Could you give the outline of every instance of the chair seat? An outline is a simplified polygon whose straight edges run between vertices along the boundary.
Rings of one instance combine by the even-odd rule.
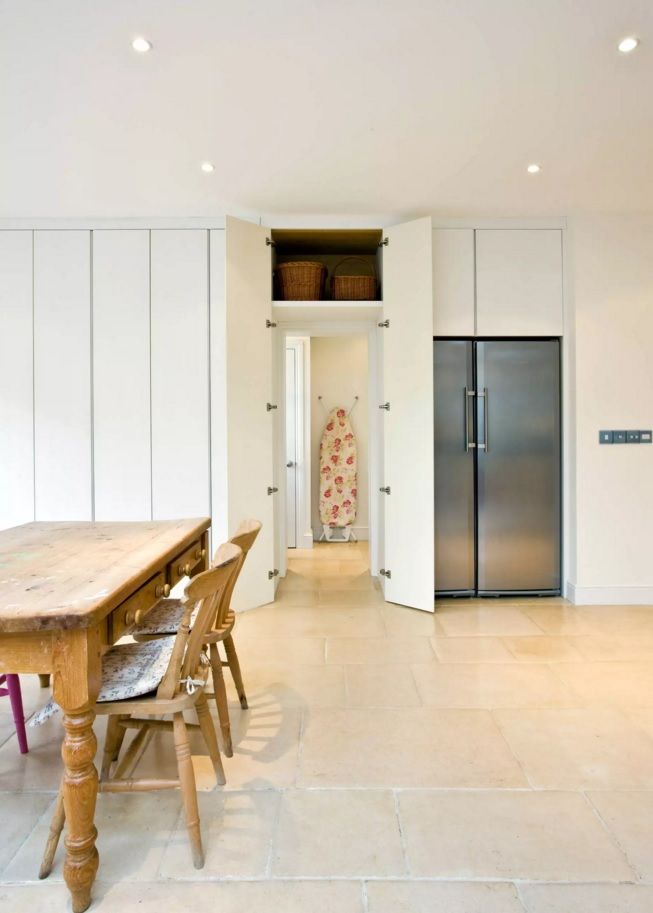
[[[183,600],[175,598],[167,598],[161,600],[148,614],[144,622],[133,629],[132,633],[137,636],[144,635],[156,635],[177,634],[183,615],[185,604]],[[191,628],[195,619],[197,608],[191,616]]]
[[[110,702],[131,699],[150,693],[158,687],[167,669],[174,644],[174,638],[170,637],[139,643],[118,644],[107,651],[102,658],[102,684],[96,703]],[[46,705],[33,716],[30,722],[30,727],[39,726],[61,709],[52,698]]]
[[[160,601],[148,614],[144,622],[130,631],[136,639],[142,636],[173,635],[177,633],[183,615],[185,604],[183,600],[172,598],[167,598]],[[218,633],[228,633],[234,626],[235,616],[233,611],[228,611],[221,627]],[[191,614],[190,626],[191,630],[194,623],[197,609]]]

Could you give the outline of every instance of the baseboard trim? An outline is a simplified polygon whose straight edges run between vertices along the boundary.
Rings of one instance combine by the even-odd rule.
[[[366,526],[358,526],[354,525],[352,529],[358,540],[363,541],[369,541],[369,528]],[[315,530],[313,534],[315,542],[319,542],[322,533],[322,529],[320,526],[319,529]]]
[[[589,587],[581,586],[568,582],[566,587],[567,597],[573,604],[578,605],[653,605],[653,586],[639,587],[635,586],[613,587]]]

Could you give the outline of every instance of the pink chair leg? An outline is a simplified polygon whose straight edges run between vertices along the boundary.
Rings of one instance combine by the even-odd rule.
[[[24,754],[28,752],[28,748],[20,683],[19,676],[15,674],[7,674],[6,679],[6,684],[9,695],[18,741],[20,753]]]

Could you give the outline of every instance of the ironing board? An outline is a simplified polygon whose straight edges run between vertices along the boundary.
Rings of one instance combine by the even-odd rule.
[[[324,529],[320,538],[333,542],[333,529],[343,529],[343,540],[355,539],[352,528],[357,513],[357,452],[356,441],[347,411],[341,407],[335,407],[329,413],[320,444],[320,520]]]

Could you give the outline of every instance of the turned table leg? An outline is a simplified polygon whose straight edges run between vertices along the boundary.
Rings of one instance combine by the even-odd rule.
[[[95,715],[92,709],[99,689],[100,667],[99,633],[93,629],[67,631],[56,635],[54,649],[54,697],[62,709],[65,734],[62,749],[64,772],[62,784],[66,823],[64,877],[70,892],[73,913],[84,913],[91,903],[91,889],[98,867],[99,859],[95,844],[97,833],[94,823],[94,818],[98,786],[98,775],[94,763],[97,746],[93,725]]]

